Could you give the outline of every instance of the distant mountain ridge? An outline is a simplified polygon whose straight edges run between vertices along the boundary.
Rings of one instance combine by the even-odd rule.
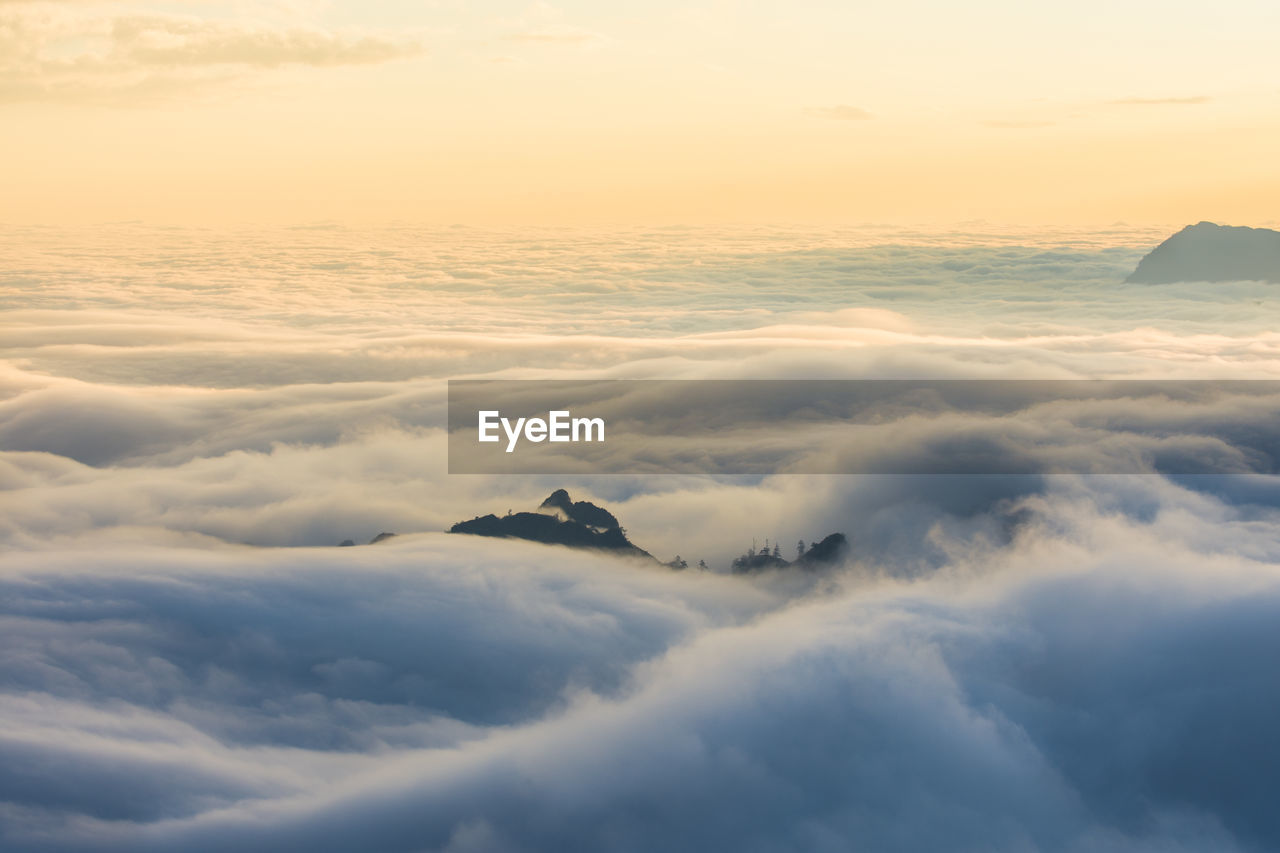
[[[1280,283],[1280,232],[1271,229],[1219,225],[1205,220],[1181,230],[1164,241],[1141,260],[1135,270],[1125,281],[1129,283],[1161,284],[1194,281],[1216,282],[1229,281],[1261,281]]]
[[[573,502],[565,489],[558,489],[543,501],[537,512],[515,512],[501,517],[490,514],[454,524],[448,532],[494,537],[523,539],[543,543],[602,550],[657,561],[651,554],[630,542],[615,516],[603,508],[586,501]]]
[[[653,555],[633,544],[615,516],[605,508],[586,501],[573,501],[566,489],[557,489],[542,502],[535,512],[509,512],[504,516],[489,514],[453,524],[449,533],[520,539],[569,547],[602,550],[659,562]],[[798,555],[796,561],[788,561],[766,550],[757,555],[754,550],[733,562],[732,572],[738,574],[791,567],[814,569],[842,563],[850,553],[849,543],[843,533],[833,533]],[[677,570],[687,569],[689,563],[678,556],[669,562],[659,564]],[[699,561],[699,568],[707,568],[705,562]]]
[[[597,505],[584,501],[574,502],[564,488],[555,490],[539,507],[540,512],[556,511],[561,515],[562,519],[575,522],[602,530],[621,528],[617,518],[607,510]]]

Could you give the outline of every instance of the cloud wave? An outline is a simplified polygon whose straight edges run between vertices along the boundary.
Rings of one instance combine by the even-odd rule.
[[[118,224],[87,229],[6,228],[0,251],[5,307],[0,356],[0,844],[6,851],[289,850],[469,851],[656,850],[1264,851],[1280,845],[1272,804],[1280,749],[1272,719],[1280,694],[1265,652],[1280,642],[1280,492],[1275,477],[449,476],[444,470],[445,378],[1277,378],[1274,289],[1251,283],[1148,287],[1122,284],[1154,233],[1126,228],[1048,233],[971,227],[940,236],[903,229],[636,229],[601,232],[357,231],[326,225],[231,233]],[[615,511],[636,543],[663,558],[706,559],[715,571],[678,573],[565,549],[441,533],[454,520],[533,506],[559,485]],[[1270,440],[1271,408],[1204,399],[1161,407],[1096,401],[1068,418],[1041,411],[1036,433],[1175,423],[1242,446]],[[754,540],[813,541],[836,530],[849,534],[854,560],[840,572],[732,577],[722,570]],[[917,448],[943,450],[949,424],[908,434]],[[800,431],[782,443],[820,455],[841,449]],[[725,453],[750,448],[750,422],[723,431]],[[985,440],[1019,440],[999,419],[974,430]],[[333,547],[387,530],[402,534],[376,545]]]
[[[566,552],[456,537],[426,537],[368,550],[322,549],[310,553],[138,551],[85,565],[82,554],[52,552],[20,559],[5,574],[4,749],[5,839],[11,850],[310,849],[448,850],[611,849],[874,849],[1247,850],[1267,845],[1280,832],[1260,792],[1275,786],[1270,710],[1280,696],[1256,651],[1280,641],[1280,551],[1269,527],[1191,521],[1175,514],[1146,523],[1097,514],[1083,492],[1040,500],[1016,547],[959,555],[947,571],[909,584],[853,577],[834,590],[794,599],[728,578],[665,575]],[[69,763],[86,770],[74,778],[41,770]]]

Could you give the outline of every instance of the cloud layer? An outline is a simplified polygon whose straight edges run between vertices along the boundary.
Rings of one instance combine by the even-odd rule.
[[[448,476],[445,471],[446,378],[551,378],[1276,378],[1275,290],[1256,284],[1145,286],[1120,283],[1155,235],[1140,231],[923,234],[889,229],[600,232],[350,231],[332,226],[234,234],[115,225],[77,231],[9,228],[0,267],[6,301],[0,357],[0,846],[12,851],[281,850],[828,850],[1257,851],[1280,844],[1268,794],[1280,783],[1272,713],[1280,696],[1264,651],[1280,642],[1280,494],[1273,477],[892,477]],[[442,534],[452,521],[531,506],[558,485],[614,509],[635,542],[662,558],[706,559],[716,571],[676,573],[552,547]],[[1270,439],[1271,409],[1217,400],[1170,407],[1099,404],[1063,420],[1045,410],[1036,429],[1169,425],[1258,445]],[[851,537],[854,562],[830,575],[730,577],[722,569],[754,540],[813,541],[838,529]],[[751,423],[725,424],[721,452],[750,448]],[[841,449],[801,431],[782,442],[820,456]],[[917,447],[935,447],[956,425],[912,435]],[[336,548],[387,529],[402,535],[378,545]]]
[[[1200,522],[1172,508],[1147,524],[1095,513],[1087,490],[1032,502],[1035,518],[1012,546],[953,554],[948,571],[910,584],[859,578],[799,599],[731,578],[666,574],[569,552],[436,534],[371,548],[265,552],[134,549],[108,557],[52,551],[8,561],[3,622],[5,844],[12,849],[351,849],[554,849],[842,849],[1243,850],[1264,848],[1278,830],[1262,792],[1275,786],[1270,710],[1280,697],[1256,652],[1279,641],[1280,587],[1273,529],[1227,516]]]

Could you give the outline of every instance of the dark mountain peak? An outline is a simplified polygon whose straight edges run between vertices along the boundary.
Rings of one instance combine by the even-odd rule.
[[[448,532],[483,536],[518,539],[577,548],[595,549],[644,558],[658,563],[657,559],[631,542],[615,517],[608,510],[587,501],[574,501],[566,489],[556,489],[540,504],[536,511],[508,512],[503,516],[488,514],[454,524]],[[767,543],[757,554],[754,543],[748,553],[732,561],[732,572],[741,574],[791,567],[812,570],[838,565],[848,558],[850,547],[845,534],[833,533],[805,550],[801,542],[798,547],[799,553],[793,562],[782,557],[780,543]],[[675,570],[688,569],[688,562],[677,555],[673,560],[659,564]],[[706,570],[706,563],[698,560],[698,568]]]
[[[614,515],[602,507],[586,501],[573,502],[566,489],[557,489],[539,505],[539,511],[552,510],[564,520],[572,521],[605,531],[620,528],[620,524]]]
[[[832,533],[811,547],[796,560],[796,565],[807,567],[816,567],[828,565],[834,565],[844,561],[850,551],[850,546],[846,536],[841,533]]]
[[[1271,229],[1220,225],[1206,220],[1184,228],[1164,241],[1141,260],[1126,282],[1159,284],[1192,281],[1257,281],[1280,282],[1280,232]]]
[[[565,489],[558,489],[543,501],[536,512],[515,512],[501,517],[491,514],[454,524],[448,532],[495,537],[513,538],[571,547],[597,549],[654,559],[650,554],[631,543],[615,517],[605,509],[585,501],[573,502]]]
[[[540,504],[540,509],[553,508],[559,508],[568,511],[572,506],[572,501],[569,494],[565,489],[561,488],[556,490]]]

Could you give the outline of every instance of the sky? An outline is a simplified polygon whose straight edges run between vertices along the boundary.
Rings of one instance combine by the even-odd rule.
[[[810,3],[125,2],[0,0],[0,848],[17,853],[191,850],[521,853],[574,851],[1256,853],[1280,848],[1276,649],[1280,639],[1280,484],[1275,476],[1280,394],[1078,398],[1016,411],[888,413],[881,426],[906,458],[995,446],[1051,470],[1072,441],[1096,451],[1107,473],[936,477],[810,474],[867,449],[842,423],[784,432],[718,408],[714,457],[749,463],[762,445],[807,473],[744,476],[448,473],[447,379],[1280,379],[1280,289],[1263,281],[1128,283],[1143,255],[1188,222],[1276,225],[1280,7],[1270,2],[851,2]],[[557,487],[610,509],[639,548],[707,571],[529,542],[446,533],[455,521],[534,508]],[[830,569],[731,574],[731,560],[766,538],[794,547],[844,533],[848,559]],[[1242,463],[1220,477],[1157,474],[1169,451]],[[669,398],[656,417],[696,418],[709,401]]]
[[[1176,224],[1202,220],[1261,225],[1277,219],[1280,73],[1273,51],[1280,9],[1266,1],[1013,3],[1009,2],[789,3],[730,2],[649,4],[401,2],[152,3],[6,0],[0,3],[1,222],[63,224],[132,220],[171,224],[338,222],[497,225],[695,223],[949,223]]]

